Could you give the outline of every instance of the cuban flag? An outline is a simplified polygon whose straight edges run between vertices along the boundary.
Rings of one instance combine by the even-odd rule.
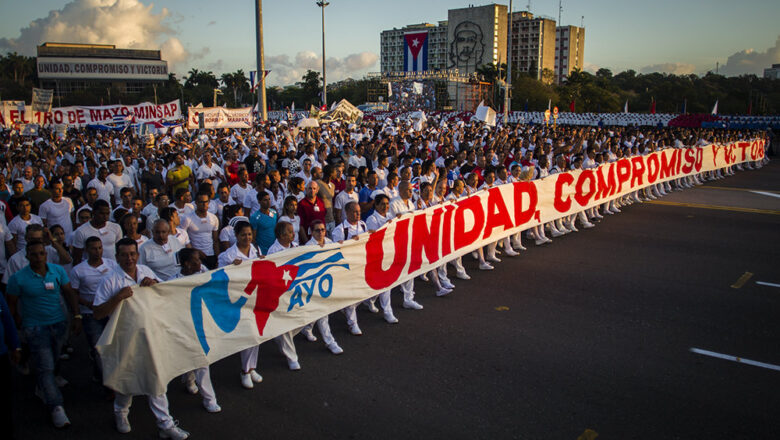
[[[406,33],[404,36],[404,71],[423,71],[427,70],[428,58],[428,32],[416,32],[412,33]]]

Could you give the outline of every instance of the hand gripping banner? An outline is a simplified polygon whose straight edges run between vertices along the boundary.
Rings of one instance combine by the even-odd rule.
[[[392,221],[372,234],[363,234],[359,238],[321,247],[299,247],[261,259],[147,287],[133,287],[134,295],[121,303],[112,316],[98,344],[103,364],[105,385],[124,394],[162,394],[171,378],[206,365],[314,321],[323,316],[368,298],[492,242],[541,224],[588,209],[650,185],[763,158],[765,141],[755,140],[720,146],[712,145],[659,151],[643,156],[626,158],[591,169],[565,172],[534,181],[510,183],[484,190],[469,197],[408,214]]]

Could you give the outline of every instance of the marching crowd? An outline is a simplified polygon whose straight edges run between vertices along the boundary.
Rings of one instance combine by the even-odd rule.
[[[59,373],[58,363],[73,353],[68,341],[84,334],[91,349],[94,381],[101,382],[101,362],[94,348],[109,317],[122,301],[132,296],[135,288],[255,259],[296,246],[322,246],[370,234],[398,216],[510,182],[537,179],[574,169],[594,168],[603,163],[660,150],[767,137],[766,131],[560,126],[555,129],[537,125],[486,126],[482,124],[448,120],[442,114],[417,131],[402,120],[369,121],[357,126],[337,123],[300,131],[279,120],[248,130],[182,130],[150,140],[119,131],[70,130],[62,140],[42,128],[39,138],[23,137],[8,129],[0,134],[0,266],[4,296],[0,294],[0,381],[10,391],[14,366],[24,374],[35,374],[35,391],[50,412],[54,427],[69,425],[60,388],[68,383]],[[605,216],[620,212],[622,207],[733,174],[737,170],[762,167],[766,159],[649,186],[601,205],[500,240],[472,253],[480,270],[490,270],[505,257],[514,257],[524,250],[523,237],[540,246],[566,234],[590,227]],[[457,281],[470,279],[460,257],[400,286],[403,308],[420,310],[414,291],[415,282],[432,282],[437,296],[451,294]],[[362,304],[391,324],[397,323],[388,290],[371,299],[344,309],[350,334],[361,335],[356,308]],[[201,396],[206,412],[221,411],[207,366],[182,376],[187,391]],[[166,394],[148,397],[162,438],[188,438],[170,414]],[[263,379],[257,371],[258,346],[240,352],[240,384],[249,390]],[[314,328],[333,355],[342,353],[325,316],[299,330],[309,342],[317,340]],[[130,433],[128,414],[133,397],[114,392],[116,430]],[[300,369],[293,332],[274,338],[292,370]],[[12,426],[12,410],[2,411],[3,426]],[[13,395],[5,392],[3,404],[12,405]]]

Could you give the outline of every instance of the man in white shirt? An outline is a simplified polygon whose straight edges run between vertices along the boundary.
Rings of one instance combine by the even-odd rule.
[[[96,201],[93,207],[92,216],[91,220],[77,228],[73,236],[73,261],[77,264],[81,262],[86,241],[86,239],[92,236],[96,236],[100,238],[103,243],[104,255],[105,258],[115,259],[114,249],[116,244],[123,236],[121,228],[118,224],[108,221],[110,214],[110,209],[107,202],[101,199]]]
[[[182,228],[187,231],[193,247],[202,251],[206,256],[204,263],[209,269],[215,269],[217,264],[217,257],[220,253],[218,236],[219,230],[219,221],[216,216],[208,211],[210,199],[209,195],[204,193],[199,193],[196,197],[196,211],[182,219]]]
[[[365,223],[360,218],[360,207],[357,201],[352,201],[347,203],[345,208],[346,218],[343,222],[335,227],[332,233],[333,241],[341,242],[353,238],[357,240],[361,234],[367,233],[368,229]],[[363,335],[357,323],[356,308],[359,303],[348,306],[343,310],[347,319],[347,323],[353,335]]]
[[[399,183],[398,187],[399,193],[399,197],[395,198],[390,201],[389,213],[390,217],[395,218],[399,217],[404,214],[414,211],[416,208],[414,202],[412,201],[413,191],[411,183],[405,180]],[[412,309],[419,310],[424,307],[414,300],[414,278],[401,284],[400,287],[404,296],[403,308]]]
[[[94,319],[102,319],[111,315],[120,303],[134,294],[133,287],[139,285],[143,287],[150,286],[160,282],[152,270],[145,266],[137,264],[138,257],[137,243],[129,238],[123,238],[116,243],[115,250],[119,269],[110,273],[100,285],[96,292],[93,304]],[[149,405],[156,419],[161,438],[169,438],[181,440],[189,437],[189,433],[181,429],[177,426],[169,412],[167,394],[162,394],[155,396],[148,396]],[[115,392],[114,411],[117,430],[121,433],[129,433],[131,429],[128,419],[132,396]]]
[[[152,229],[152,235],[153,239],[142,244],[139,249],[139,263],[147,266],[152,269],[157,277],[164,281],[171,279],[177,274],[180,268],[176,258],[177,252],[185,247],[176,239],[170,239],[170,225],[165,219],[157,219],[154,223]]]
[[[103,200],[109,203],[113,203],[114,197],[114,188],[112,183],[107,180],[108,171],[105,167],[101,167],[98,171],[98,176],[90,181],[87,185],[88,188],[95,188],[99,199]]]
[[[95,320],[93,313],[93,303],[97,289],[108,274],[119,268],[118,264],[113,259],[102,259],[103,247],[101,240],[97,237],[90,237],[86,240],[85,249],[88,258],[75,266],[70,273],[71,286],[79,292],[79,312],[83,317],[82,324],[90,349],[90,354],[93,361],[93,376],[102,383],[102,364],[95,346],[101,335],[107,323],[107,319]]]
[[[114,200],[120,200],[122,189],[128,187],[135,190],[134,178],[128,173],[124,172],[124,166],[121,160],[115,160],[110,165],[112,172],[111,174],[107,176],[107,180],[112,184],[114,192]]]
[[[60,225],[68,237],[73,231],[72,215],[74,211],[74,205],[70,198],[63,197],[63,183],[57,179],[50,184],[52,198],[44,202],[39,209],[39,214],[45,226],[50,227],[56,225]]]
[[[335,217],[336,224],[341,223],[346,217],[345,207],[350,202],[359,202],[359,196],[356,190],[355,192],[356,180],[355,176],[346,176],[345,183],[345,189],[337,194],[334,200],[333,212]]]
[[[376,231],[393,218],[389,212],[389,198],[384,194],[378,194],[374,201],[374,212],[366,220],[366,225],[369,231]],[[391,290],[387,290],[372,298],[366,301],[369,308],[372,312],[376,309],[374,302],[377,297],[379,298],[385,319],[388,323],[393,324],[398,323],[398,319],[393,314],[391,303]]]

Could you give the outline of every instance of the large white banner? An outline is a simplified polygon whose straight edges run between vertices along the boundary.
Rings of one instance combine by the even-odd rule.
[[[175,120],[180,119],[182,115],[179,100],[175,100],[167,103],[158,105],[147,102],[135,105],[80,106],[76,106],[53,108],[51,112],[34,112],[32,106],[24,106],[24,112],[16,105],[16,101],[0,101],[0,126],[11,127],[17,124],[32,123],[44,126],[52,124],[62,124],[73,127],[81,127],[92,124],[109,124],[115,122],[115,117],[126,116],[131,116],[134,122],[149,122],[165,120]]]
[[[644,156],[622,159],[595,169],[566,172],[535,181],[510,183],[482,191],[467,198],[408,214],[392,221],[375,233],[323,247],[301,247],[278,253],[266,258],[144,288],[135,286],[133,296],[121,303],[112,316],[98,344],[103,364],[105,385],[126,394],[161,394],[173,377],[199,367],[203,367],[237,352],[314,321],[323,316],[368,298],[498,239],[606,202],[649,185],[764,157],[764,141],[749,141],[727,145],[665,150]]]
[[[251,107],[231,109],[222,107],[199,108],[193,107],[188,107],[188,129],[199,129],[199,118],[202,113],[204,116],[204,128],[210,129],[217,128],[252,128],[254,119]]]

